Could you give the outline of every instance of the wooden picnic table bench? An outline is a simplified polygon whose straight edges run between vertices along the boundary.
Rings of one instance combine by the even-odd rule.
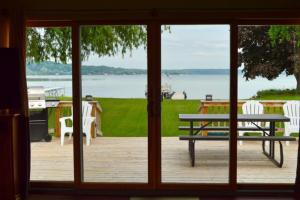
[[[229,127],[227,126],[207,126],[204,128],[201,127],[203,126],[194,126],[193,129],[196,130],[200,130],[217,131],[229,131]],[[256,127],[237,127],[238,132],[239,130],[248,131],[256,131],[259,129]],[[179,130],[190,130],[190,126],[179,126]],[[269,131],[270,128],[268,127],[260,127],[259,131],[260,130]]]
[[[282,167],[284,159],[282,141],[293,141],[297,140],[293,137],[287,136],[275,136],[275,122],[285,122],[291,120],[284,116],[276,114],[255,114],[251,115],[247,114],[248,115],[238,115],[237,120],[244,122],[250,122],[255,126],[251,127],[237,127],[237,130],[253,131],[256,130],[262,131],[262,136],[237,136],[237,140],[250,141],[262,141],[262,146],[263,152],[277,167]],[[195,141],[201,140],[214,141],[222,141],[230,139],[230,134],[226,136],[204,136],[198,135],[199,132],[205,130],[230,131],[229,127],[219,127],[210,126],[212,123],[217,121],[224,122],[229,121],[229,114],[179,114],[179,120],[189,122],[190,126],[179,126],[179,130],[188,130],[190,135],[179,136],[179,140],[187,140],[189,143],[189,152],[192,166],[196,165],[195,164]],[[280,154],[279,161],[275,159],[275,142],[279,143],[280,150]],[[266,127],[258,126],[256,122],[270,122],[270,126]],[[194,126],[194,122],[206,122],[201,126]],[[266,151],[266,141],[269,141],[269,152]]]
[[[282,167],[284,160],[283,148],[282,141],[293,141],[297,140],[293,137],[287,136],[239,136],[238,135],[237,140],[246,141],[263,141],[262,146],[263,152],[273,163],[279,167]],[[225,141],[230,139],[229,136],[211,136],[191,135],[193,136],[188,135],[179,136],[180,141],[181,140],[188,140],[190,145],[189,146],[189,150],[191,162],[191,165],[194,166],[195,164],[195,141],[205,140],[206,141]],[[271,141],[275,142],[276,140],[279,144],[280,152],[279,158],[279,162],[274,158],[270,157],[268,152],[266,152],[265,147],[265,141]]]

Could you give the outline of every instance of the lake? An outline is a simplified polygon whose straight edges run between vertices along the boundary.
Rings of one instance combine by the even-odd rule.
[[[97,97],[129,98],[145,98],[146,85],[147,83],[146,75],[84,75],[82,78],[82,92],[83,96],[88,94]],[[204,99],[206,94],[212,94],[214,99],[229,99],[229,75],[171,75],[171,76],[162,76],[162,83],[166,83],[172,86],[172,90],[180,92],[185,91],[188,99]],[[262,78],[257,78],[254,80],[247,81],[240,74],[238,77],[238,95],[239,99],[244,99],[249,98],[256,94],[257,91],[267,89],[291,89],[296,87],[296,81],[294,76],[288,76],[282,75],[272,81]],[[57,87],[61,87],[65,88],[65,96],[72,96],[72,85],[71,76],[63,75],[57,75],[55,76],[27,76],[28,80],[28,86],[43,86],[46,88]]]

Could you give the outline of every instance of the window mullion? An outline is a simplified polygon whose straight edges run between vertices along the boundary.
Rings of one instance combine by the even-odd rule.
[[[81,183],[83,179],[83,164],[82,160],[83,156],[82,145],[81,116],[81,78],[80,63],[81,65],[80,56],[80,26],[75,21],[72,26],[72,65],[73,71],[72,69],[73,87],[73,109],[74,107],[73,122],[74,120],[73,127],[74,147],[73,151],[74,155],[74,178],[75,186],[78,187]]]
[[[156,187],[161,181],[161,152],[160,127],[161,123],[160,118],[161,114],[160,107],[160,98],[161,76],[160,77],[161,69],[161,36],[161,32],[160,23],[153,22],[148,25],[148,92],[148,115],[149,147],[148,151],[149,155],[148,157],[149,161],[149,182],[151,185]]]
[[[237,79],[238,57],[238,31],[237,24],[233,23],[230,26],[230,149],[229,156],[230,154],[229,167],[229,184],[231,189],[235,190],[237,185],[237,108],[238,110],[237,103]]]

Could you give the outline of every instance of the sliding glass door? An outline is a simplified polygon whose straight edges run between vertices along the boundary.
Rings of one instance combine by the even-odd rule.
[[[237,183],[295,183],[297,159],[300,115],[299,80],[299,33],[300,27],[297,25],[269,25],[242,25],[238,26],[238,43],[239,47],[238,52],[240,60],[238,78],[238,106],[239,114],[245,114],[258,115],[258,121],[253,121],[237,122],[241,129],[238,135],[249,139],[246,141],[238,141],[238,147],[237,170]],[[270,140],[262,141],[262,136],[271,136],[275,137],[276,141]],[[249,141],[250,137],[257,138],[257,141]],[[266,120],[261,120],[263,116]]]
[[[26,30],[26,37],[27,41],[26,46],[26,74],[28,90],[30,139],[31,149],[31,167],[30,180],[35,181],[70,181],[74,180],[73,145],[72,132],[73,134],[72,103],[72,56],[71,27],[28,27]]]
[[[142,25],[99,25],[97,26],[82,26],[80,30],[81,34],[80,37],[81,61],[82,113],[83,151],[83,166],[84,182],[117,183],[129,182],[134,183],[148,183],[148,147],[147,80],[147,27]]]
[[[161,105],[162,109],[161,114],[161,157],[162,183],[228,183],[229,177],[229,140],[230,136],[229,129],[229,112],[230,108],[229,95],[229,77],[230,69],[229,65],[230,45],[229,34],[230,36],[230,26],[226,25],[171,25],[162,27],[162,42],[161,49],[162,55],[161,64],[162,68],[161,73]],[[214,113],[218,117],[220,113],[227,117],[227,121],[222,119],[211,121],[209,119]],[[223,136],[224,140],[206,140],[212,136]],[[196,119],[199,113],[208,119],[200,120]],[[193,139],[198,136],[198,140]]]
[[[239,25],[228,22],[221,24],[187,24],[177,25],[161,22],[152,22],[146,25],[124,23],[75,23],[70,27],[58,26],[27,27],[26,65],[30,118],[31,152],[31,181],[38,184],[60,181],[68,187],[107,189],[168,189],[175,190],[184,188],[198,190],[202,189],[215,190],[217,186],[227,189],[254,187],[262,187],[270,183],[294,186],[296,174],[299,127],[298,63],[299,57],[299,27],[295,25]]]

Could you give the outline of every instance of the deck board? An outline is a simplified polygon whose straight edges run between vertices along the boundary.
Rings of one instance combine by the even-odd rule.
[[[147,161],[147,138],[143,137],[99,137],[93,139],[90,146],[84,145],[84,180],[88,182],[148,182],[147,171],[148,164]],[[176,137],[164,137],[162,140],[162,181],[170,183],[174,182],[187,183],[228,183],[228,175],[229,145],[228,141],[202,141],[196,142],[196,166],[191,168],[187,150],[187,141],[181,141]],[[297,154],[298,142],[290,142],[289,146],[284,145],[284,150],[285,160],[282,168],[278,168],[265,157],[261,152],[261,142],[246,141],[240,146],[238,146],[238,182],[247,183],[293,183],[295,179],[296,174]],[[31,143],[31,180],[40,180],[73,181],[73,149],[72,140],[65,139],[65,145],[60,147],[59,140],[54,138],[52,142],[41,142]]]

